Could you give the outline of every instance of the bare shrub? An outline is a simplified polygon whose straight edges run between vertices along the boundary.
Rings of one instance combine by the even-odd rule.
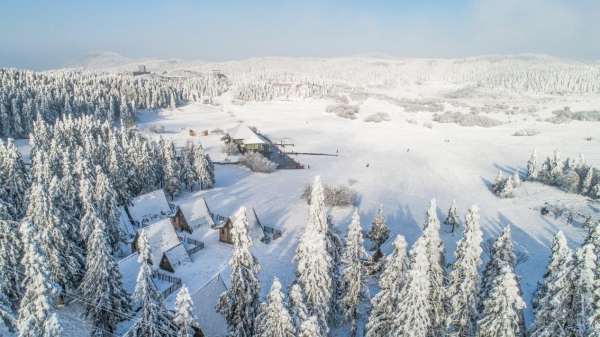
[[[216,128],[212,130],[211,131],[212,134],[223,134],[224,130],[220,128],[216,127],[218,128]]]
[[[231,104],[241,106],[245,104],[246,102],[244,100],[232,99]]]
[[[418,124],[416,120],[414,119],[406,119],[406,122],[410,123],[408,124],[412,124],[417,125]]]
[[[251,170],[255,172],[267,173],[273,171],[277,167],[276,163],[272,162],[265,157],[259,153],[250,152],[243,155],[240,159],[240,163],[244,164],[247,167]]]
[[[338,117],[355,120],[357,117],[354,115],[359,112],[359,106],[357,105],[339,104],[335,105],[328,105],[325,110],[328,113],[335,113]]]
[[[433,128],[433,124],[430,122],[423,122],[423,124],[422,125],[427,128],[431,129]]]
[[[151,125],[148,127],[148,131],[154,133],[160,133],[164,132],[165,128],[163,125],[158,125],[154,124],[156,125]]]
[[[354,191],[347,185],[329,186],[331,185],[323,184],[324,196],[324,201],[325,205],[332,206],[344,206],[353,205],[356,199],[356,195]],[[308,204],[311,204],[312,184],[308,182],[305,182],[301,198],[306,199]]]
[[[383,112],[378,112],[376,113],[371,115],[365,118],[364,117],[364,122],[371,122],[378,123],[384,121],[390,121],[391,119],[389,115],[387,113]]]
[[[226,154],[229,155],[239,154],[239,149],[237,145],[235,143],[231,142],[230,142],[226,144],[221,148],[221,152]]]
[[[348,181],[348,185],[351,186],[357,183],[358,181],[358,180],[353,178],[349,178]]]
[[[522,129],[520,130],[515,132],[514,136],[534,136],[540,134],[540,131],[536,129]]]
[[[497,126],[503,124],[499,121],[488,117],[483,116],[470,114],[464,115],[460,112],[447,112],[440,115],[436,114],[433,116],[433,120],[440,123],[455,123],[467,127],[479,126],[482,127],[490,127]]]

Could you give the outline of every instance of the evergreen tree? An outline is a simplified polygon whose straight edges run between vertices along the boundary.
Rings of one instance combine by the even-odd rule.
[[[502,260],[499,271],[495,276],[491,283],[491,288],[488,296],[483,301],[484,309],[482,313],[481,319],[477,321],[478,331],[476,337],[501,337],[516,336],[519,332],[519,318],[518,311],[524,308],[525,304],[521,297],[517,279],[510,265]]]
[[[518,171],[515,171],[512,177],[512,183],[515,188],[521,185],[521,179]]]
[[[104,330],[113,333],[119,321],[124,320],[131,309],[129,296],[123,287],[122,278],[118,265],[112,255],[112,249],[106,237],[105,225],[100,219],[95,218],[94,229],[87,243],[86,273],[79,288],[82,298],[85,299],[86,305],[84,315],[93,322],[94,328],[91,334],[102,336]]]
[[[488,298],[489,293],[492,287],[492,283],[499,273],[504,264],[505,263],[512,267],[516,262],[516,257],[513,250],[513,245],[511,237],[510,226],[506,226],[502,231],[497,239],[492,246],[489,253],[489,260],[486,264],[483,274],[479,295],[480,304],[479,305],[480,310],[483,310],[483,301]]]
[[[446,272],[445,268],[446,264],[445,249],[444,244],[439,235],[440,223],[437,217],[437,209],[435,199],[431,199],[427,213],[428,219],[424,225],[423,236],[425,240],[428,261],[429,293],[429,301],[428,312],[430,321],[428,336],[438,336],[442,335],[445,328],[444,306],[445,292],[444,288],[446,284]]]
[[[11,302],[5,294],[0,292],[0,319],[3,325],[7,327],[10,332],[14,332],[16,318],[13,311],[11,307]],[[2,277],[0,277],[0,281],[2,281]]]
[[[398,336],[405,336],[424,337],[429,334],[431,324],[430,305],[432,304],[429,299],[430,295],[430,281],[429,271],[430,269],[427,250],[427,239],[423,235],[415,243],[411,251],[410,266],[406,274],[404,283],[398,295],[399,301],[392,314],[394,315],[392,331]]]
[[[592,324],[597,310],[596,304],[599,286],[597,278],[595,274],[596,266],[596,256],[592,245],[588,244],[577,250],[575,256],[575,260],[573,280],[573,295],[571,305],[566,321],[566,326],[567,334],[577,336],[590,336],[597,335],[597,332]]]
[[[392,331],[394,324],[394,314],[399,301],[399,293],[404,284],[405,274],[408,268],[409,263],[407,253],[407,244],[403,236],[398,235],[393,243],[393,253],[385,258],[384,268],[379,280],[379,286],[380,290],[371,302],[373,307],[366,328],[366,336],[371,337],[382,336]]]
[[[26,216],[27,220],[32,222],[33,226],[39,229],[40,239],[40,248],[47,254],[52,282],[60,284],[63,289],[73,288],[79,284],[84,272],[85,260],[82,249],[77,244],[70,239],[68,226],[56,216],[58,212],[53,203],[46,189],[43,185],[37,184],[33,186],[29,205]]]
[[[551,162],[550,170],[549,175],[549,181],[551,184],[555,184],[560,176],[563,174],[564,168],[564,164],[561,160],[561,152],[560,148],[557,148],[554,153],[554,156]]]
[[[288,299],[287,308],[289,313],[292,320],[293,325],[294,329],[298,331],[302,323],[308,318],[306,305],[304,304],[302,290],[298,284],[294,284],[291,288],[288,295]]]
[[[209,188],[213,186],[215,182],[214,173],[214,166],[208,155],[204,153],[204,150],[201,143],[198,142],[193,151],[193,166],[200,185],[201,190],[205,185]]]
[[[182,286],[178,292],[175,303],[175,313],[173,321],[177,328],[177,337],[194,337],[194,331],[193,327],[198,325],[196,317],[194,315],[193,301],[186,286],[182,284]]]
[[[291,337],[295,336],[296,330],[293,325],[291,317],[283,303],[284,297],[279,280],[275,277],[266,302],[261,304],[259,316],[257,318],[256,336],[265,337]]]
[[[451,226],[451,231],[453,234],[455,227],[460,227],[460,221],[456,206],[456,202],[454,199],[453,202],[448,212],[448,214],[444,222],[445,225]]]
[[[380,248],[383,243],[388,240],[389,236],[390,230],[386,225],[385,219],[383,213],[383,205],[381,205],[377,214],[373,220],[372,223],[371,229],[367,236],[371,241],[372,244],[370,250],[374,251]]]
[[[594,230],[595,227],[596,229],[596,221],[593,215],[589,215],[585,222],[582,224],[582,228],[584,228],[590,231]]]
[[[114,188],[110,183],[108,176],[104,174],[103,169],[99,166],[95,166],[96,178],[96,183],[94,187],[94,194],[93,199],[95,203],[95,210],[98,217],[105,225],[106,238],[113,251],[119,250],[119,243],[124,239],[120,227],[120,211],[117,204],[118,196],[115,192]]]
[[[567,240],[562,231],[559,231],[554,238],[551,248],[551,252],[546,272],[543,277],[543,282],[540,290],[536,293],[533,301],[535,316],[535,321],[529,329],[532,337],[542,337],[567,336],[566,325],[565,325],[573,294],[573,287],[572,280],[570,276],[573,271],[573,265],[572,252],[567,245]]]
[[[117,194],[117,201],[119,205],[129,206],[132,198],[131,189],[128,183],[127,176],[124,172],[123,168],[124,162],[122,158],[121,148],[114,137],[112,137],[110,145],[110,157],[107,172],[111,184]]]
[[[583,245],[589,244],[593,245],[595,254],[597,258],[598,259],[595,260],[600,262],[600,223],[598,222],[597,222],[593,229],[592,228],[584,241]]]
[[[366,297],[367,292],[367,288],[363,280],[363,272],[361,260],[361,256],[366,255],[363,245],[363,240],[359,216],[357,210],[355,210],[345,238],[345,248],[341,260],[343,264],[344,268],[342,272],[342,287],[343,297],[340,301],[340,306],[342,314],[342,323],[351,322],[350,336],[356,336],[357,330],[358,308],[361,298]]]
[[[6,296],[10,304],[9,306],[13,311],[18,308],[18,304],[21,299],[22,290],[21,285],[23,281],[21,263],[20,264],[23,254],[23,246],[20,238],[17,232],[16,223],[0,218],[0,293]]]
[[[321,337],[325,336],[320,327],[317,316],[311,316],[300,325],[298,337]]]
[[[504,179],[501,171],[499,170],[494,182],[491,188],[492,192],[497,193],[499,193],[503,183]]]
[[[58,317],[56,313],[53,313],[47,321],[45,322],[44,327],[44,333],[43,337],[61,337],[63,332],[63,329],[59,322]]]
[[[137,283],[134,291],[133,298],[134,303],[141,306],[139,318],[135,322],[128,333],[128,337],[152,337],[169,336],[175,334],[175,327],[172,322],[172,318],[167,311],[163,303],[162,296],[158,291],[150,279],[152,272],[148,261],[151,257],[151,249],[148,243],[146,233],[142,229],[138,242],[138,261],[141,265],[140,271],[137,278]]]
[[[180,166],[176,159],[176,155],[175,146],[172,140],[164,149],[164,189],[167,194],[171,195],[172,199],[181,192],[180,170]]]
[[[230,336],[252,336],[255,331],[255,323],[259,308],[259,304],[260,284],[257,276],[261,269],[256,258],[250,251],[253,242],[248,234],[249,225],[246,216],[246,207],[241,207],[234,215],[235,220],[231,234],[234,246],[234,252],[229,264],[231,268],[231,287],[220,296],[217,306],[217,311],[223,315],[228,323]]]
[[[475,332],[475,323],[478,315],[477,306],[478,301],[477,297],[480,280],[478,272],[478,268],[482,265],[481,254],[482,233],[479,227],[479,222],[478,207],[474,205],[469,208],[465,217],[463,237],[459,240],[454,254],[455,260],[451,267],[451,271],[448,278],[447,301],[447,324],[448,328],[446,336],[473,336]]]
[[[23,162],[21,154],[11,138],[9,138],[6,147],[6,153],[1,164],[1,175],[3,179],[4,187],[7,194],[5,201],[9,203],[14,207],[15,213],[15,220],[19,220],[24,216],[27,206],[27,198],[30,185],[29,174]]]
[[[197,175],[193,166],[193,155],[189,140],[183,150],[182,150],[180,162],[181,172],[181,181],[185,184],[186,188],[189,186],[191,191],[193,190],[193,186],[197,180]]]
[[[511,175],[502,183],[502,186],[499,191],[498,194],[500,198],[512,198],[513,196],[514,183]]]
[[[538,174],[537,153],[537,149],[534,149],[534,150],[527,164],[527,178],[531,181],[533,181],[538,178]]]
[[[580,194],[584,195],[588,195],[591,189],[594,173],[594,168],[590,166],[585,176],[581,182],[580,193]]]
[[[22,285],[25,290],[19,309],[19,317],[16,324],[19,332],[19,337],[33,337],[42,336],[46,330],[45,326],[50,317],[49,309],[50,310],[53,299],[59,291],[59,287],[51,280],[50,264],[43,249],[38,244],[42,240],[36,229],[32,223],[26,221],[22,223],[19,230],[23,241],[24,253],[22,261],[25,277]]]

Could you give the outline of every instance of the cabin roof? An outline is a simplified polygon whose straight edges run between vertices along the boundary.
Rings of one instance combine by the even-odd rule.
[[[123,206],[120,206],[119,209],[120,213],[119,220],[119,227],[127,234],[126,241],[127,242],[132,242],[133,238],[135,237],[136,231],[133,227],[125,210]]]
[[[194,313],[205,336],[227,336],[228,332],[227,328],[227,324],[223,316],[218,313],[215,308],[221,294],[228,290],[219,274],[205,285],[193,294],[191,295],[194,306]]]
[[[174,270],[177,271],[182,265],[192,262],[182,242],[172,248],[164,252],[165,255],[169,261]]]
[[[255,134],[253,134],[253,135],[243,140],[243,143],[246,144],[265,144],[265,142],[262,138]]]
[[[214,227],[215,225],[212,215],[204,198],[199,198],[179,205],[179,209],[180,209],[188,224],[191,228],[196,229],[202,226]]]
[[[139,235],[143,229],[146,234],[149,245],[152,251],[152,259],[153,265],[158,266],[162,257],[163,253],[180,244],[180,241],[174,229],[170,219],[164,219],[154,224],[139,230],[136,235]]]
[[[248,229],[248,233],[253,240],[256,239],[261,240],[265,237],[264,230],[253,208],[251,207],[246,209],[246,217],[249,225]],[[233,224],[236,220],[234,214],[230,217]]]
[[[133,294],[134,292],[137,281],[137,277],[139,273],[141,267],[141,263],[137,262],[138,258],[138,253],[134,253],[118,262],[119,270],[123,277],[122,280],[123,287],[129,294]]]
[[[159,188],[159,190],[144,194],[132,199],[132,206],[127,207],[134,223],[138,226],[146,226],[167,218],[172,214],[171,209],[163,190]]]
[[[243,140],[249,138],[255,134],[246,124],[242,123],[241,123],[232,129],[228,131],[228,134],[232,139],[237,140]]]

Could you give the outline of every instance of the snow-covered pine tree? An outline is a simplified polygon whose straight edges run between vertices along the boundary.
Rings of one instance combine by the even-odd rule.
[[[22,285],[25,290],[19,309],[19,317],[16,323],[19,333],[19,337],[38,337],[44,334],[46,321],[50,319],[50,315],[49,311],[53,300],[60,290],[58,285],[51,281],[51,277],[50,264],[46,256],[46,252],[37,244],[42,240],[34,225],[26,220],[21,225],[19,230],[23,241],[24,252],[22,263],[25,277]]]
[[[189,139],[185,146],[182,150],[180,161],[181,173],[181,181],[185,184],[186,188],[189,186],[191,191],[193,191],[193,187],[197,180],[197,175],[193,165],[193,157],[192,148]]]
[[[228,324],[229,333],[233,336],[250,337],[255,333],[255,324],[259,309],[260,284],[258,278],[258,274],[261,269],[256,258],[250,251],[252,245],[252,241],[248,233],[249,225],[246,216],[246,207],[241,207],[234,215],[235,220],[231,232],[234,248],[234,252],[229,264],[231,271],[231,287],[221,295],[216,307],[218,312],[225,317]]]
[[[573,271],[572,253],[567,244],[567,240],[562,231],[559,231],[554,238],[551,248],[551,252],[546,272],[543,277],[543,282],[541,287],[536,293],[533,301],[535,316],[535,322],[530,326],[529,330],[532,337],[542,337],[567,336],[566,325],[567,313],[570,307],[573,294],[573,287],[572,280],[570,276]]]
[[[525,308],[525,302],[521,299],[517,278],[509,264],[501,260],[500,269],[498,273],[491,282],[491,288],[487,297],[483,301],[484,310],[481,314],[481,318],[477,322],[478,330],[476,336],[481,337],[516,336],[519,332],[519,316],[518,311]]]
[[[551,175],[552,165],[552,160],[548,156],[542,165],[541,169],[538,174],[538,175],[544,182],[548,183]]]
[[[26,215],[26,220],[30,221],[38,229],[41,240],[39,243],[41,250],[45,252],[48,259],[52,282],[59,284],[64,290],[78,286],[79,283],[84,273],[85,260],[83,251],[78,244],[70,239],[68,226],[56,216],[58,212],[54,205],[46,188],[40,184],[35,184],[32,188],[29,204]]]
[[[304,302],[307,308],[307,314],[310,316],[316,316],[321,330],[325,334],[329,333],[327,321],[332,309],[332,280],[330,271],[332,260],[327,251],[326,240],[326,234],[321,232],[317,228],[317,224],[315,219],[309,218],[309,222],[296,250],[296,254],[293,261],[298,263],[295,273],[296,275],[296,283],[300,285],[304,292]],[[316,204],[319,202],[313,202],[311,206]]]
[[[486,264],[482,277],[482,281],[479,294],[479,305],[480,311],[483,310],[483,301],[488,298],[489,293],[492,287],[492,282],[500,272],[501,268],[503,267],[503,263],[507,263],[511,267],[515,265],[516,261],[516,257],[513,250],[513,245],[511,235],[510,226],[506,226],[502,231],[499,236],[490,249],[489,255],[489,260]]]
[[[393,243],[393,253],[385,258],[384,268],[379,280],[379,285],[380,291],[371,301],[373,308],[369,317],[368,323],[366,326],[366,336],[371,337],[382,336],[392,331],[395,309],[398,304],[399,298],[399,293],[404,284],[405,274],[408,269],[409,263],[407,252],[407,244],[403,236],[398,235]]]
[[[423,235],[414,244],[410,254],[410,266],[405,277],[404,283],[398,295],[398,303],[393,312],[393,325],[391,331],[398,336],[405,336],[424,337],[429,335],[431,323],[430,306],[430,281],[429,271],[430,269],[427,248],[427,238]]]
[[[119,205],[129,205],[132,198],[131,192],[131,188],[128,183],[127,175],[123,169],[124,162],[122,156],[122,150],[116,138],[117,137],[112,137],[109,145],[110,151],[110,157],[107,170],[107,174],[114,189],[117,194],[117,200]]]
[[[94,187],[94,198],[96,214],[105,225],[106,238],[114,253],[119,248],[119,244],[123,239],[122,231],[119,226],[120,211],[117,204],[118,196],[108,177],[100,166],[95,166],[96,179],[96,183]]]
[[[322,332],[317,316],[311,316],[301,324],[298,333],[298,337],[322,337],[327,335]]]
[[[477,306],[478,302],[477,298],[480,279],[478,272],[478,268],[482,265],[481,255],[482,251],[481,244],[483,240],[479,224],[478,206],[472,205],[465,216],[463,237],[459,240],[454,254],[455,258],[455,262],[451,265],[451,271],[448,278],[447,299],[446,305],[447,329],[446,336],[473,336],[475,332],[475,326],[478,315]]]
[[[182,285],[182,286],[178,292],[175,303],[175,313],[173,321],[177,328],[177,337],[194,337],[194,331],[193,327],[198,326],[197,319],[194,315],[194,309],[193,302],[188,289],[186,285]]]
[[[13,310],[12,305],[9,299],[4,293],[0,292],[0,320],[3,325],[8,328],[9,332],[14,332],[16,317]],[[0,275],[0,282],[3,282],[3,277],[4,276]]]
[[[386,225],[385,219],[383,213],[383,205],[380,205],[379,211],[373,220],[372,223],[371,229],[367,235],[367,236],[371,241],[372,244],[370,250],[375,251],[380,248],[383,243],[388,240],[389,236],[390,230]]]
[[[212,188],[215,184],[216,180],[215,179],[215,167],[213,162],[211,159],[209,153],[205,154],[206,162],[206,166],[205,177],[204,182],[205,180],[205,184],[208,188]]]
[[[173,319],[166,309],[163,303],[162,296],[158,291],[150,279],[152,271],[148,261],[151,256],[151,249],[144,229],[138,239],[138,261],[141,265],[140,271],[137,278],[137,283],[134,291],[133,298],[134,303],[141,306],[139,318],[135,322],[127,334],[128,337],[153,337],[170,336],[175,334],[176,328],[172,322]]]
[[[521,179],[518,171],[516,170],[513,175],[512,178],[513,187],[517,187],[520,186],[521,182]]]
[[[580,336],[596,336],[598,332],[593,325],[594,319],[598,314],[596,304],[598,298],[599,282],[595,273],[596,267],[596,256],[594,252],[594,248],[591,244],[587,244],[576,251],[574,265],[574,275],[572,275],[573,289],[571,306],[567,310],[566,327],[567,335]]]
[[[561,152],[560,148],[556,148],[553,159],[552,158],[549,176],[549,183],[554,184],[556,183],[559,177],[563,174],[564,168],[564,164],[561,160]]]
[[[537,149],[534,149],[534,150],[527,164],[527,177],[530,181],[534,181],[538,178],[538,174],[537,153]]]
[[[63,329],[59,321],[57,313],[53,313],[48,320],[47,319],[44,325],[44,333],[43,337],[61,337],[63,333]]]
[[[291,337],[295,336],[296,331],[289,313],[283,304],[284,296],[281,290],[281,285],[278,279],[274,278],[272,286],[267,297],[267,301],[260,306],[260,312],[257,318],[256,336],[265,337]]]
[[[7,141],[5,158],[3,158],[1,168],[2,169],[1,174],[4,178],[3,181],[7,196],[6,202],[10,203],[14,207],[15,213],[15,220],[20,220],[24,215],[28,204],[26,203],[30,184],[29,174],[23,162],[21,154],[11,138],[10,137]]]
[[[509,176],[503,183],[497,195],[501,198],[512,198],[513,196],[514,183],[512,177],[513,176]]]
[[[0,218],[0,293],[6,296],[10,303],[10,308],[14,311],[18,308],[18,304],[21,298],[22,291],[21,284],[23,280],[22,274],[21,261],[23,254],[23,248],[21,240],[17,232],[16,223]]]
[[[448,214],[444,222],[445,225],[451,226],[451,231],[453,234],[455,227],[460,227],[460,219],[457,211],[456,202],[454,199],[453,202],[448,212]]]
[[[588,195],[591,189],[595,170],[593,166],[590,166],[585,176],[581,182],[581,186],[579,190],[580,194],[584,195]]]
[[[94,229],[87,243],[86,272],[79,289],[81,296],[87,304],[84,313],[87,318],[91,320],[94,326],[92,333],[94,335],[102,335],[104,331],[113,332],[119,322],[125,319],[131,309],[129,296],[123,287],[122,280],[122,276],[112,254],[112,248],[106,236],[105,224],[99,219],[95,218]]]
[[[425,241],[428,261],[429,292],[429,299],[428,313],[430,318],[429,325],[428,336],[441,336],[445,328],[445,313],[444,306],[446,279],[446,260],[444,244],[439,235],[440,227],[440,222],[437,215],[436,199],[431,199],[427,213],[428,219],[424,225],[423,234]]]
[[[591,213],[587,218],[585,222],[582,224],[582,228],[584,228],[588,230],[588,231],[592,231],[593,230],[597,227],[595,218],[594,217]]]
[[[292,320],[293,325],[296,331],[298,331],[302,323],[308,318],[306,305],[304,303],[303,296],[301,288],[298,284],[293,284],[288,294],[288,299],[287,308],[289,313]]]
[[[343,265],[341,287],[343,297],[340,299],[339,304],[342,315],[342,323],[346,323],[350,322],[351,328],[348,336],[356,336],[357,330],[358,308],[361,299],[365,298],[368,291],[363,279],[363,273],[361,257],[366,255],[363,245],[363,239],[359,216],[356,209],[346,235],[344,250],[341,261]]]
[[[193,153],[193,164],[201,190],[205,186],[209,188],[213,186],[215,182],[214,175],[214,166],[208,155],[204,153],[204,150],[200,141],[199,141],[194,148]]]
[[[501,171],[499,170],[497,175],[491,188],[492,192],[497,193],[499,193],[502,187],[504,179]]]
[[[171,141],[167,145],[164,149],[164,189],[167,194],[171,195],[172,199],[181,192],[180,170],[180,166],[176,158],[175,144]]]

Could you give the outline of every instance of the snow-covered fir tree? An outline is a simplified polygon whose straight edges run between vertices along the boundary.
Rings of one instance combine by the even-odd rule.
[[[27,205],[27,198],[30,185],[29,173],[24,164],[20,153],[13,140],[9,138],[7,141],[6,152],[0,163],[0,175],[2,176],[3,186],[6,190],[7,196],[6,202],[10,203],[14,207],[15,213],[14,220],[19,220],[24,216]]]
[[[543,181],[548,182],[551,176],[552,164],[552,160],[548,156],[542,165],[541,169],[538,174],[539,178],[541,178]]]
[[[298,284],[293,284],[290,289],[288,295],[288,299],[287,308],[293,323],[294,328],[298,331],[302,322],[303,322],[308,318],[306,305],[304,303],[303,296],[301,288]]]
[[[246,207],[241,207],[234,215],[235,220],[231,232],[234,248],[233,255],[229,263],[231,270],[231,285],[229,289],[220,296],[218,303],[216,307],[218,312],[225,317],[228,325],[229,332],[231,336],[243,336],[251,337],[255,332],[255,326],[256,320],[259,310],[259,304],[260,284],[258,278],[258,274],[261,269],[256,258],[250,251],[252,245],[252,241],[248,233],[249,225],[246,216]]]
[[[193,165],[201,190],[205,186],[209,188],[213,186],[215,182],[214,171],[214,166],[208,155],[204,153],[204,150],[200,141],[199,140],[193,149]]]
[[[193,161],[194,157],[193,153],[193,149],[189,140],[188,141],[185,146],[182,150],[180,161],[181,173],[181,181],[185,184],[186,188],[189,186],[191,192],[197,180],[197,175],[193,165]]]
[[[477,298],[480,279],[478,272],[478,268],[482,265],[481,255],[482,251],[481,245],[483,240],[479,224],[478,206],[472,205],[465,216],[463,237],[459,240],[454,254],[455,258],[455,262],[450,266],[452,270],[448,277],[448,285],[446,294],[447,298],[446,306],[447,320],[447,331],[446,336],[473,336],[475,332],[475,325],[478,315],[477,306],[478,302]]]
[[[63,329],[58,318],[58,315],[54,312],[50,317],[45,323],[44,328],[44,333],[43,337],[61,337],[63,333]]]
[[[552,158],[550,170],[548,178],[550,184],[555,184],[559,178],[564,172],[564,164],[561,160],[561,152],[560,148],[556,148],[553,159]]]
[[[46,256],[46,252],[37,244],[42,240],[34,225],[26,220],[21,225],[19,230],[23,241],[24,252],[22,263],[25,277],[22,285],[25,291],[21,300],[19,311],[19,317],[16,323],[19,337],[35,337],[42,336],[46,331],[46,322],[50,319],[50,315],[49,311],[53,300],[60,290],[59,286],[52,282],[51,277],[50,264]]]
[[[315,316],[311,316],[301,324],[298,333],[298,337],[322,337],[327,335],[322,332],[321,327],[318,322],[318,318]]]
[[[178,292],[175,303],[175,312],[173,321],[177,328],[177,337],[194,337],[194,331],[193,327],[198,326],[197,319],[194,315],[194,305],[188,289],[186,285],[182,285],[182,286]]]
[[[404,236],[398,235],[393,243],[393,253],[385,258],[384,268],[378,282],[380,290],[371,302],[373,307],[366,328],[366,336],[371,337],[382,336],[392,331],[394,324],[394,315],[399,299],[399,293],[404,284],[405,274],[409,266],[409,262],[407,252],[407,244]]]
[[[567,240],[562,231],[559,231],[554,238],[551,248],[551,252],[546,272],[543,277],[543,282],[540,289],[536,292],[533,302],[535,317],[534,323],[529,328],[530,336],[537,337],[567,336],[566,321],[573,294],[573,285],[571,275],[573,271],[573,263],[572,253],[567,244]]]
[[[14,312],[18,307],[21,297],[22,291],[21,284],[23,280],[21,262],[23,254],[23,246],[20,238],[18,234],[18,224],[7,219],[3,219],[2,204],[0,204],[0,293],[5,296],[9,303],[9,308]]]
[[[492,192],[497,193],[499,193],[503,183],[504,179],[501,171],[499,170],[497,175],[491,188]]]
[[[152,271],[148,261],[151,257],[151,249],[144,229],[138,239],[138,261],[141,266],[133,296],[134,303],[141,306],[139,317],[134,323],[126,335],[129,337],[157,337],[174,335],[177,329],[172,322],[173,319],[164,306],[162,296],[156,288],[150,279]]]
[[[119,246],[119,242],[123,240],[121,231],[119,224],[120,211],[117,204],[118,196],[108,177],[100,166],[96,166],[95,169],[96,181],[93,198],[95,203],[95,210],[98,217],[105,225],[106,238],[113,251],[117,250]]]
[[[370,248],[371,251],[374,251],[380,248],[383,243],[388,240],[389,236],[390,230],[386,225],[385,219],[383,213],[383,205],[380,205],[379,211],[373,220],[372,223],[371,229],[367,235],[367,236],[371,241],[372,244]]]
[[[537,153],[537,149],[534,149],[534,150],[527,164],[527,178],[531,181],[535,181],[538,177],[538,172]]]
[[[512,178],[512,183],[515,188],[521,185],[521,179],[518,171],[516,170],[513,175]]]
[[[84,272],[85,260],[82,249],[76,242],[72,241],[69,235],[69,227],[56,216],[58,212],[54,205],[46,188],[42,184],[37,184],[32,187],[32,191],[29,204],[26,215],[26,220],[30,221],[36,228],[39,232],[41,240],[39,243],[41,250],[45,252],[48,259],[52,282],[59,284],[64,289],[72,288],[78,286]]]
[[[525,302],[521,299],[517,278],[509,264],[503,261],[500,264],[500,269],[491,282],[491,287],[487,297],[483,299],[483,311],[480,318],[477,322],[477,337],[501,337],[516,336],[519,332],[519,316],[518,311],[525,308]]]
[[[342,315],[342,323],[350,323],[351,328],[349,334],[351,336],[356,336],[357,330],[358,309],[361,299],[365,298],[368,291],[363,279],[364,273],[362,266],[361,257],[366,255],[363,245],[362,229],[360,225],[360,218],[357,210],[355,210],[346,235],[344,249],[341,261],[343,265],[341,285],[343,296],[340,300],[339,304]]]
[[[586,220],[582,225],[582,229],[583,227],[589,231],[595,230],[593,229],[596,228],[596,220],[594,216],[593,215],[589,215]]]
[[[117,195],[117,201],[119,205],[129,205],[132,198],[131,192],[131,188],[128,183],[127,175],[123,173],[128,171],[123,167],[125,163],[122,157],[122,149],[115,136],[113,136],[110,141],[109,147],[110,149],[110,157],[107,170],[107,174],[114,189]]]
[[[296,250],[293,261],[297,263],[296,272],[296,282],[303,289],[304,295],[304,302],[307,308],[307,314],[310,316],[316,316],[321,329],[325,335],[329,330],[327,321],[332,310],[332,300],[333,296],[332,291],[332,284],[331,269],[332,260],[327,250],[326,241],[326,234],[318,230],[317,223],[320,219],[309,218],[309,222]],[[311,209],[314,204],[318,204],[318,201],[311,203]],[[319,198],[313,191],[313,198]],[[309,217],[314,214],[309,213]]]
[[[594,326],[594,319],[600,310],[597,306],[600,285],[596,275],[596,256],[594,253],[594,248],[591,244],[587,244],[576,251],[572,278],[573,286],[572,300],[566,320],[566,327],[567,335],[582,336],[597,336],[598,332]]]
[[[445,271],[446,262],[445,249],[444,244],[440,237],[440,222],[437,215],[436,199],[431,199],[427,213],[427,220],[424,225],[423,236],[425,242],[427,253],[429,271],[428,272],[430,290],[428,300],[429,301],[428,312],[430,320],[428,336],[441,336],[445,328],[445,313],[444,306],[446,279],[446,269]]]
[[[512,267],[516,262],[516,257],[513,250],[513,245],[511,235],[510,226],[506,226],[502,231],[490,249],[489,254],[489,260],[486,264],[482,277],[482,281],[479,294],[479,306],[480,310],[483,310],[483,301],[488,298],[489,293],[492,287],[492,282],[500,272],[505,263]]]
[[[296,331],[289,313],[283,304],[284,296],[281,290],[281,285],[278,279],[275,277],[268,295],[266,302],[261,304],[259,316],[257,318],[256,336],[265,337],[295,337]]]
[[[453,202],[448,212],[448,214],[444,222],[445,225],[451,226],[451,232],[453,233],[455,228],[460,226],[460,220],[457,209],[455,200],[453,200]]]
[[[511,198],[515,195],[513,195],[513,191],[515,184],[514,184],[512,176],[510,176],[505,180],[503,182],[499,190],[498,195],[501,198]]]
[[[103,331],[114,332],[118,323],[126,318],[131,309],[129,296],[123,287],[121,274],[117,263],[112,255],[112,249],[108,240],[104,222],[95,217],[94,229],[87,243],[86,272],[79,288],[80,293],[86,304],[84,314],[94,325],[92,335],[102,335]]]
[[[430,269],[427,248],[427,239],[422,235],[414,244],[410,254],[410,266],[405,277],[404,283],[398,295],[398,303],[393,312],[393,325],[391,331],[398,336],[405,336],[424,337],[429,335],[431,323],[430,306],[430,280],[429,271]]]
[[[163,158],[164,156],[164,189],[166,193],[170,195],[172,199],[181,192],[180,170],[180,166],[176,158],[176,153],[174,144],[171,140],[164,149]]]
[[[579,190],[579,193],[583,195],[588,195],[592,187],[592,183],[594,175],[595,170],[593,166],[590,166],[586,174],[582,180],[581,181],[581,186]]]

